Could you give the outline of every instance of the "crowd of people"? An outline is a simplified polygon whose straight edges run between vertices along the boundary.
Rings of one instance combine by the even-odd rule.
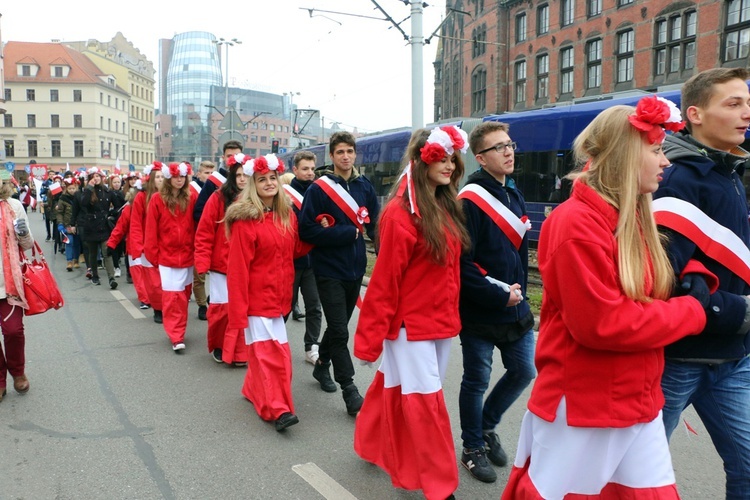
[[[683,410],[693,404],[725,464],[727,499],[750,499],[750,247],[748,205],[741,177],[749,154],[741,148],[750,120],[750,96],[745,69],[715,69],[698,74],[683,85],[682,112],[672,103],[654,95],[642,98],[636,107],[614,106],[601,113],[576,139],[572,195],[552,212],[541,228],[537,259],[544,286],[538,338],[534,336],[535,318],[526,300],[529,223],[523,195],[513,184],[516,145],[506,124],[487,121],[469,135],[452,125],[414,131],[404,157],[404,166],[381,211],[372,183],[354,167],[357,154],[354,136],[344,131],[333,135],[328,148],[332,166],[315,172],[315,155],[300,151],[284,179],[285,164],[273,154],[251,159],[234,140],[224,144],[222,169],[203,161],[195,174],[189,163],[151,164],[139,175],[105,177],[96,167],[81,175],[61,174],[61,193],[50,193],[45,209],[49,237],[64,243],[69,273],[83,265],[92,284],[99,285],[99,263],[106,270],[110,288],[116,289],[122,257],[142,309],[152,308],[175,353],[184,352],[189,298],[194,294],[200,319],[207,320],[207,351],[217,363],[247,368],[241,391],[261,417],[281,432],[298,423],[292,391],[292,362],[285,323],[291,314],[305,321],[304,350],[314,378],[325,392],[341,391],[347,413],[356,417],[353,444],[356,454],[386,471],[395,487],[422,491],[428,499],[452,498],[459,484],[459,462],[472,477],[491,484],[509,460],[497,431],[505,413],[535,378],[503,499],[622,498],[679,498],[668,443]],[[0,299],[5,352],[0,361],[0,402],[5,394],[6,372],[13,376],[16,392],[29,391],[23,368],[23,324],[11,248],[29,248],[32,241],[22,204],[0,195],[0,242],[3,252]],[[458,400],[462,447],[458,461],[443,389],[451,339],[459,335],[464,368]],[[364,398],[354,383],[355,359],[363,366],[381,362]],[[361,291],[367,260],[366,235],[373,243],[378,256],[363,301]],[[461,187],[468,148],[481,166]],[[506,371],[489,390],[495,348]],[[357,306],[361,307],[351,353],[349,323]],[[296,310],[300,291],[305,309]]]

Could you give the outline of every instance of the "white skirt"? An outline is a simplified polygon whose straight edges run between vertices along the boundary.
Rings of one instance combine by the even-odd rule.
[[[175,268],[159,265],[159,270],[162,286],[162,291],[167,292],[181,292],[185,290],[188,285],[193,283],[193,267],[181,268]]]

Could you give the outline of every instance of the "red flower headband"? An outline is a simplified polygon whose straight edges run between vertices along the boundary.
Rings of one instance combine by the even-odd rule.
[[[427,164],[433,163],[442,160],[445,156],[452,155],[456,149],[460,150],[462,153],[466,153],[468,146],[468,137],[466,132],[452,125],[433,129],[428,137],[424,147],[420,148],[420,158]]]
[[[246,161],[250,160],[250,157],[241,153],[236,154],[232,155],[226,160],[226,164],[227,168],[231,167],[237,164],[243,165]]]
[[[192,168],[189,162],[183,162],[181,163],[171,163],[167,166],[162,165],[162,173],[166,179],[171,179],[172,177],[176,177],[192,175]]]
[[[646,134],[648,141],[652,144],[660,143],[664,141],[666,135],[664,129],[674,132],[682,130],[685,125],[683,121],[679,110],[673,102],[658,96],[653,95],[642,98],[637,104],[635,114],[628,117],[629,122],[637,129]]]
[[[279,175],[284,172],[284,165],[281,159],[280,159],[273,154],[268,154],[255,160],[252,166],[253,173],[257,173],[262,175],[266,174],[270,171],[274,171]]]

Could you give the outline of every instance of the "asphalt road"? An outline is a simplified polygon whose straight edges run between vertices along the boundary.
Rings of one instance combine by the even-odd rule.
[[[153,323],[151,309],[142,314],[131,305],[124,307],[123,302],[137,304],[133,288],[121,277],[115,295],[105,286],[92,286],[80,270],[66,273],[64,255],[53,256],[51,243],[41,243],[66,298],[65,308],[25,319],[27,368],[32,390],[21,397],[11,389],[0,405],[0,499],[201,499],[224,498],[269,499],[422,499],[419,493],[395,490],[384,472],[358,458],[352,448],[354,419],[346,414],[340,390],[333,394],[322,393],[303,359],[303,323],[290,320],[287,326],[294,360],[293,391],[300,423],[284,433],[277,433],[271,424],[261,421],[240,393],[244,370],[217,365],[206,350],[206,323],[197,319],[197,306],[191,301],[185,354],[175,355],[161,325]],[[698,434],[677,430],[671,443],[679,490],[685,499],[715,499],[724,497],[724,476],[721,463],[698,417],[690,410],[683,415]],[[457,403],[461,372],[460,346],[455,339],[444,391],[451,415],[457,454],[461,447]],[[455,496],[460,499],[499,499],[509,471],[498,468],[499,481],[490,485],[473,480],[463,468],[459,472],[461,483]],[[500,424],[499,433],[508,454],[514,454],[527,391]],[[356,381],[363,395],[374,375],[373,368],[357,367]],[[30,214],[32,231],[43,242],[44,231],[40,213]],[[494,380],[503,372],[498,355]]]

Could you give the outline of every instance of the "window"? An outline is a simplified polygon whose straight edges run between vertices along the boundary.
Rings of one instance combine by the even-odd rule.
[[[107,106],[110,107],[111,107],[111,97],[109,94],[107,97]]]
[[[516,16],[515,21],[515,39],[516,43],[523,42],[526,40],[527,34],[526,15],[527,14],[523,13]]]
[[[586,88],[589,89],[597,88],[601,86],[602,71],[602,39],[596,39],[586,43],[586,61],[587,65],[586,70]]]
[[[547,99],[549,95],[549,54],[544,54],[536,57],[536,70],[537,74],[536,81],[536,99]]]
[[[262,143],[266,143],[267,141],[267,137],[265,136],[261,136],[260,138],[260,142]]]
[[[76,113],[73,117],[73,124],[74,128],[82,128],[82,115]]]
[[[617,83],[632,81],[634,74],[634,31],[631,29],[617,34],[618,47],[617,52]]]
[[[111,118],[108,118],[107,121],[107,130],[111,131],[112,127],[111,129],[111,120],[112,122]]]
[[[256,135],[250,135],[250,141],[253,142],[258,142],[258,136]]]
[[[5,90],[5,101],[7,102],[12,100],[12,94],[11,89],[7,88]]]
[[[59,115],[55,114],[52,114],[51,117],[51,128],[59,128]]]
[[[8,113],[4,114],[4,126],[8,128],[12,128],[13,126],[13,118],[12,114],[6,114]]]
[[[6,157],[14,157],[14,149],[15,151],[14,144],[14,140],[7,140],[7,139],[3,142],[5,142],[5,151]]]
[[[35,90],[33,89],[27,89],[26,91],[27,101],[35,101]]]
[[[567,26],[572,24],[574,20],[575,12],[575,4],[574,0],[562,0],[561,5],[561,27]]]
[[[119,120],[116,120],[115,123],[116,127],[115,125],[115,131],[118,132],[119,132]]]
[[[482,25],[482,26],[472,31],[472,58],[477,57],[483,55],[486,51],[486,25]]]
[[[566,47],[561,50],[560,55],[561,86],[560,90],[562,94],[572,94],[574,90],[574,51],[573,47]]]
[[[104,102],[104,94],[100,92],[100,104],[103,104]]]
[[[537,35],[547,34],[549,30],[549,5],[543,5],[537,8]]]
[[[657,19],[655,23],[654,43],[654,72],[656,76],[668,76],[668,74],[678,74],[684,70],[691,70],[695,67],[697,20],[697,12],[693,10],[674,15],[666,19]]]
[[[82,140],[75,140],[74,143],[74,156],[77,157],[83,157],[84,155],[83,142]]]
[[[58,78],[63,77],[63,68],[60,66],[55,66],[53,69],[53,76]]]
[[[82,94],[81,90],[73,90],[73,101],[76,102],[81,102],[82,100]]]
[[[632,4],[634,0],[618,0],[618,7],[626,6]]]
[[[51,156],[54,157],[60,157],[61,155],[61,144],[59,140],[52,140],[51,143]]]
[[[36,126],[36,118],[35,114],[28,114],[27,117],[27,127],[30,128],[35,128]]]
[[[587,0],[587,17],[593,17],[599,15],[601,15],[602,11],[602,0]]]
[[[38,152],[37,141],[35,140],[29,140],[27,141],[28,151],[28,156],[31,157],[36,157],[38,156]]]
[[[254,129],[258,129],[259,127],[259,123],[257,122],[253,122],[252,124],[252,128]]]
[[[515,63],[514,71],[515,77],[515,103],[525,103],[526,99],[526,61],[519,61]]]
[[[31,67],[28,65],[22,65],[22,75],[20,76],[31,76]]]
[[[727,10],[726,33],[724,39],[724,61],[729,61],[746,58],[750,52],[750,0],[730,0],[727,4]]]
[[[59,91],[55,89],[51,89],[50,92],[50,101],[53,102],[58,102],[59,100]]]
[[[483,67],[475,70],[472,76],[471,84],[472,88],[472,113],[484,113],[486,106],[486,84],[487,72]]]

